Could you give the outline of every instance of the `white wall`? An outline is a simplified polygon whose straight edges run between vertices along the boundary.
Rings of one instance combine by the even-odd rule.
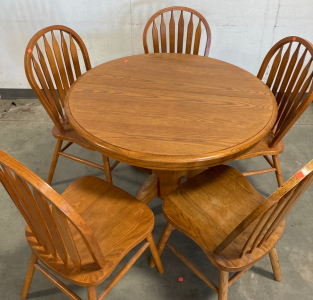
[[[283,37],[294,35],[302,37],[313,42],[313,0],[239,0],[235,1],[227,0],[173,0],[169,1],[161,0],[150,1],[146,0],[0,0],[0,88],[30,88],[24,73],[23,59],[25,48],[29,40],[37,31],[46,26],[60,24],[68,26],[75,30],[82,38],[87,46],[91,58],[92,66],[120,57],[143,53],[142,34],[145,25],[150,16],[158,10],[165,7],[176,5],[191,7],[204,15],[210,25],[212,33],[212,42],[209,56],[232,63],[256,74],[264,56],[273,44]]]

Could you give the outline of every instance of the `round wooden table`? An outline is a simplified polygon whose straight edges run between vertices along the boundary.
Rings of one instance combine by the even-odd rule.
[[[79,78],[67,93],[65,107],[66,114],[71,125],[89,143],[100,152],[114,159],[139,167],[155,170],[159,178],[159,197],[163,198],[171,191],[177,187],[179,178],[184,175],[193,176],[200,169],[230,161],[246,152],[260,141],[272,128],[277,116],[277,108],[276,101],[272,93],[265,84],[252,74],[240,68],[225,62],[210,58],[193,55],[179,54],[145,54],[122,58],[105,63],[92,69]]]

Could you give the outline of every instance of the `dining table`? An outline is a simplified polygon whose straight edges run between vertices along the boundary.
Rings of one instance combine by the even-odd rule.
[[[178,186],[183,176],[189,178],[199,173],[205,168],[229,162],[244,154],[257,144],[272,129],[277,117],[277,105],[274,95],[264,83],[248,71],[227,62],[212,58],[195,55],[172,53],[134,55],[106,62],[93,68],[80,77],[70,88],[65,98],[65,112],[71,126],[95,149],[106,156],[137,167],[157,175],[158,179],[157,196],[163,199]]]

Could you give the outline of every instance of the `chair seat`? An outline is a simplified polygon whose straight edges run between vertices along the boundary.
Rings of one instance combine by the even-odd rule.
[[[249,215],[266,199],[256,191],[246,178],[242,176],[240,172],[233,168],[225,165],[220,165],[209,169],[187,181],[174,191],[168,195],[163,204],[163,212],[167,220],[176,228],[180,230],[199,245],[214,265],[220,269],[231,272],[236,272],[245,269],[267,254],[277,242],[281,235],[284,229],[284,224],[279,227],[266,243],[263,248],[257,248],[253,254],[247,253],[240,259],[241,250],[253,228],[251,226],[223,251],[219,255],[215,255],[213,252],[218,245]]]
[[[39,246],[35,238],[27,226],[26,236],[30,246],[44,264],[55,273],[67,280],[78,285],[84,286],[97,285],[106,279],[114,269],[121,259],[134,247],[146,238],[148,234],[152,231],[154,224],[154,216],[152,211],[144,204],[126,192],[101,179],[94,177],[84,177],[77,180],[68,187],[64,192],[62,196],[83,218],[90,227],[94,234],[100,246],[102,252],[105,258],[106,265],[103,269],[99,269],[95,264],[88,250],[80,237],[76,229],[70,224],[70,228],[78,250],[82,263],[82,269],[80,272],[72,265],[65,267],[61,260],[55,261],[52,256],[44,253],[43,248]]]
[[[271,132],[270,132],[254,147],[246,153],[244,155],[240,156],[233,160],[241,160],[258,156],[267,155],[277,155],[283,152],[284,146],[284,142],[281,140],[277,145],[273,147],[269,147],[269,146],[272,141],[274,137],[273,133]]]
[[[61,133],[56,126],[53,127],[52,132],[53,136],[58,139],[69,141],[79,145],[86,149],[95,151],[95,149],[87,143],[88,142],[75,131],[67,120],[61,122],[64,127],[65,131],[64,133]]]

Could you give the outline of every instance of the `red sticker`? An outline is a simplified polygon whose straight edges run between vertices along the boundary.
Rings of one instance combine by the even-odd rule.
[[[296,39],[296,37],[294,37],[293,40],[294,42]]]
[[[126,62],[128,62],[128,60],[123,61]]]
[[[33,50],[29,48],[28,51],[28,53],[31,53],[32,51]]]
[[[183,281],[183,277],[180,277],[179,276],[178,281],[182,282]]]
[[[298,180],[299,179],[304,178],[304,173],[303,175],[302,171],[299,171],[299,172],[295,174]]]

